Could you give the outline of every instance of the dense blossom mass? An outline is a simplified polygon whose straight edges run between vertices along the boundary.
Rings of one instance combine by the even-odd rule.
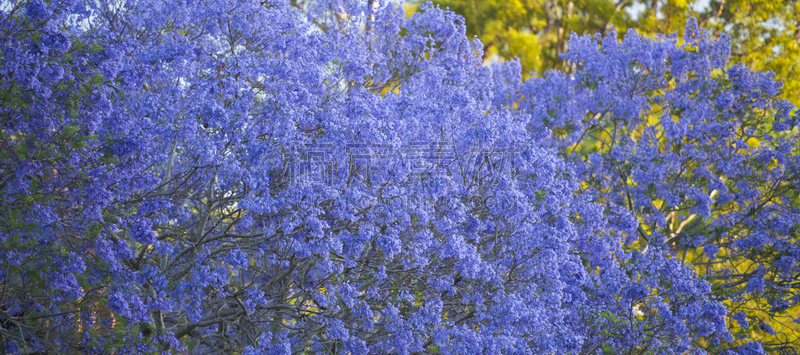
[[[7,353],[239,353],[243,354],[348,353],[538,354],[543,353],[692,353],[761,354],[765,346],[731,331],[732,327],[769,327],[770,321],[798,304],[798,140],[790,104],[774,99],[779,88],[770,76],[727,65],[726,40],[710,40],[691,22],[685,37],[644,38],[631,33],[620,43],[612,31],[603,40],[575,36],[566,59],[574,66],[569,73],[554,72],[522,82],[518,62],[482,66],[482,44],[466,37],[462,18],[428,4],[409,19],[399,3],[371,1],[142,1],[18,0],[1,4],[0,157],[0,334]],[[704,274],[695,272],[685,254],[708,265]],[[774,309],[752,311],[752,303]]]
[[[725,66],[731,49],[726,39],[710,40],[691,20],[686,27],[684,38],[666,37],[653,41],[630,31],[620,43],[613,32],[604,37],[575,37],[565,58],[577,66],[570,75],[558,72],[504,89],[520,98],[519,107],[530,116],[530,126],[548,128],[552,133],[546,144],[556,148],[566,160],[575,163],[575,173],[583,183],[581,190],[596,197],[595,202],[602,203],[615,231],[622,232],[624,243],[633,243],[641,251],[653,246],[668,247],[682,263],[694,266],[705,279],[713,283],[714,299],[725,301],[730,313],[736,313],[740,336],[747,339],[752,332],[775,336],[764,341],[774,350],[787,351],[798,348],[797,316],[800,251],[798,247],[800,167],[797,115],[789,102],[775,99],[781,86],[769,73],[755,73],[740,64]],[[777,336],[769,323],[783,327],[784,333]],[[762,327],[748,329],[748,319]],[[640,221],[639,227],[628,221]]]

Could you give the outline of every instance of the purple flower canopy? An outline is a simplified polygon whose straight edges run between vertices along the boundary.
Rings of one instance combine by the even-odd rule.
[[[631,32],[620,43],[613,32],[603,38],[573,37],[567,59],[575,65],[570,73],[555,72],[523,82],[517,61],[482,67],[480,42],[466,38],[462,17],[427,4],[409,19],[399,4],[373,1],[160,1],[100,2],[24,0],[2,7],[1,115],[0,220],[0,333],[7,352],[100,353],[420,353],[684,353],[763,353],[763,345],[734,337],[728,327],[765,324],[763,315],[731,310],[745,302],[767,300],[774,316],[799,303],[791,279],[798,271],[797,223],[798,145],[792,106],[775,98],[780,88],[771,77],[740,66],[726,67],[729,49],[725,39],[712,40],[689,22],[685,37],[645,38]],[[691,264],[712,263],[699,275]],[[753,268],[735,272],[745,262]]]

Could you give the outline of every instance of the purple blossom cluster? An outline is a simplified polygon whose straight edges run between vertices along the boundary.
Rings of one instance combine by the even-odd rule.
[[[787,310],[800,303],[796,289],[800,263],[797,246],[800,215],[798,202],[800,137],[797,132],[798,114],[789,102],[777,99],[781,85],[768,73],[753,72],[741,64],[728,66],[730,46],[726,38],[711,39],[690,20],[681,39],[674,35],[650,39],[630,30],[620,42],[613,31],[603,36],[573,36],[566,58],[573,66],[571,73],[553,72],[501,90],[515,92],[523,115],[527,115],[529,128],[544,131],[545,144],[558,150],[560,156],[574,164],[577,179],[585,183],[580,189],[605,207],[604,215],[612,221],[632,220],[640,223],[610,224],[612,233],[621,237],[627,248],[650,252],[655,247],[699,272],[699,277],[711,281],[715,300],[725,300],[731,310],[748,309],[747,316],[765,322],[797,322]],[[773,350],[797,349],[797,333],[788,332],[765,342]],[[747,336],[720,348],[762,349],[747,343]],[[743,312],[734,318],[742,328],[748,328]]]
[[[797,275],[797,139],[790,105],[774,99],[778,89],[771,77],[737,66],[726,69],[727,42],[710,40],[690,22],[687,38],[648,39],[631,33],[620,43],[612,33],[600,43],[588,37],[574,38],[568,56],[575,70],[522,81],[518,62],[482,67],[480,42],[466,38],[463,18],[426,3],[409,19],[399,3],[370,1],[66,1],[17,0],[1,6],[0,112],[0,334],[7,353],[243,353],[247,354],[348,353],[536,354],[543,353],[764,353],[763,345],[735,338],[729,329],[731,318],[745,329],[760,315],[730,312],[724,303],[767,299],[778,315],[798,302],[790,275]],[[684,255],[703,246],[695,257],[713,266],[698,274]],[[735,273],[741,263],[753,263],[752,271]]]

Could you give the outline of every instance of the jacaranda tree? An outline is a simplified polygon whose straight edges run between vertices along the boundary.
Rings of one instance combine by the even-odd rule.
[[[583,182],[581,190],[594,195],[612,220],[634,217],[642,223],[628,230],[617,228],[638,251],[654,247],[669,248],[682,263],[700,268],[701,276],[713,283],[715,299],[725,302],[729,310],[729,323],[745,342],[756,334],[773,335],[764,343],[774,351],[798,349],[795,314],[800,298],[797,290],[800,261],[798,246],[800,214],[798,194],[800,164],[796,114],[792,116],[792,104],[776,98],[781,86],[768,74],[753,73],[742,65],[726,66],[731,47],[725,39],[711,40],[690,21],[683,38],[665,37],[652,40],[630,32],[620,44],[612,32],[604,38],[573,37],[567,59],[576,69],[569,75],[555,72],[506,89],[510,98],[522,97],[517,106],[530,117],[529,126],[547,128],[553,133],[548,140],[569,161],[575,162],[577,178]],[[783,334],[776,334],[772,327],[781,325]]]
[[[606,41],[601,52],[587,38],[573,46],[576,72],[521,83],[518,66],[482,67],[480,42],[466,37],[462,18],[427,4],[409,20],[399,4],[370,1],[63,1],[23,0],[2,5],[2,142],[0,175],[2,291],[0,295],[0,332],[6,353],[355,353],[662,353],[705,352],[762,353],[761,344],[736,340],[726,326],[726,304],[712,297],[712,287],[670,253],[669,235],[636,221],[645,202],[641,175],[675,167],[638,148],[658,129],[636,129],[652,95],[675,125],[658,116],[665,132],[712,125],[691,103],[708,99],[715,79],[726,93],[769,83],[742,68],[724,72],[704,67],[717,52],[703,40],[683,49],[666,40]],[[617,177],[588,179],[581,159],[562,159],[552,147],[570,147],[555,138],[580,136],[579,119],[605,111],[628,124],[619,134],[631,139],[616,160],[635,155],[628,168],[632,181],[627,205],[620,202]],[[789,107],[769,105],[773,92],[760,87],[729,99],[745,118],[779,108],[772,127],[780,131]],[[747,176],[706,168],[732,186],[783,175],[796,160],[789,149],[768,169],[746,164],[737,169]],[[698,164],[675,179],[677,204],[700,200]],[[627,251],[624,243],[639,232],[649,242],[647,249]],[[641,59],[646,64],[617,63],[613,48]],[[626,90],[640,74],[647,94]],[[790,273],[773,262],[761,276]],[[786,204],[766,203],[752,213],[761,215]],[[791,247],[776,245],[766,249],[793,256]],[[687,137],[684,149],[707,149]],[[703,215],[699,205],[687,213]],[[731,223],[742,230],[758,227]]]

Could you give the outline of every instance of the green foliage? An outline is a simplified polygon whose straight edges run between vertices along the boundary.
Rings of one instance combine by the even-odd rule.
[[[567,50],[567,44],[570,33],[587,34],[606,31],[613,24],[619,28],[626,29],[631,17],[623,10],[631,6],[628,2],[617,6],[612,1],[594,0],[562,2],[558,1],[526,0],[499,1],[491,0],[442,0],[434,2],[441,6],[449,8],[465,17],[468,36],[476,35],[484,44],[485,52],[484,61],[511,59],[519,56],[523,69],[523,73],[533,72],[540,73],[550,69],[562,69],[564,64],[559,55]]]

